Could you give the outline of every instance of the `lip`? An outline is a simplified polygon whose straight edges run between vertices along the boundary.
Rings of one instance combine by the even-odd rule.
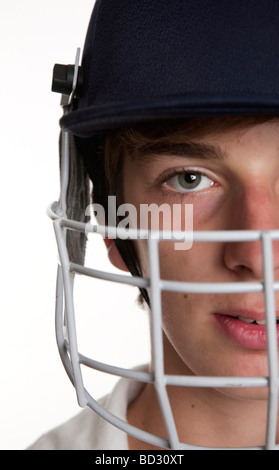
[[[240,309],[242,310],[233,310],[215,313],[215,318],[220,331],[225,337],[234,343],[239,345],[245,348],[261,350],[267,349],[267,340],[266,325],[264,324],[248,323],[251,321],[262,322],[265,318],[265,313],[257,311],[246,310]],[[279,325],[276,324],[277,338],[277,342],[279,345]],[[279,318],[279,312],[276,312],[276,317]]]

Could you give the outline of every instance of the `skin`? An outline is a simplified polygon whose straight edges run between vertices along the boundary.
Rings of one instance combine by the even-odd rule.
[[[124,166],[124,198],[139,209],[141,203],[174,204],[193,204],[194,214],[194,230],[263,230],[278,229],[279,223],[279,121],[272,121],[248,127],[234,128],[222,133],[212,133],[191,139],[192,142],[213,146],[219,156],[222,151],[222,158],[191,156],[152,155],[144,164],[131,158],[126,159]],[[251,311],[264,311],[264,300],[262,294],[206,294],[200,295],[163,292],[162,313],[165,365],[165,372],[169,374],[207,376],[264,376],[268,374],[266,350],[251,349],[240,345],[225,336],[218,326],[215,313],[231,309],[245,309]],[[180,440],[198,445],[229,447],[237,446],[264,445],[267,407],[267,392],[264,388],[202,389],[168,386],[168,393],[176,423]],[[189,281],[224,282],[261,281],[263,277],[261,246],[259,242],[217,243],[197,243],[190,250],[176,251],[171,242],[161,242],[160,248],[161,276],[166,279]],[[153,385],[149,383],[129,407],[127,419],[132,424],[159,435],[166,435]],[[182,188],[175,171],[190,171],[203,173],[201,184],[191,191]],[[136,246],[144,276],[148,277],[149,273],[146,241],[140,240]],[[279,277],[279,243],[274,241],[274,275],[276,281]],[[110,260],[121,269],[125,268],[115,248],[110,245]],[[153,449],[150,445],[129,437],[130,449]]]

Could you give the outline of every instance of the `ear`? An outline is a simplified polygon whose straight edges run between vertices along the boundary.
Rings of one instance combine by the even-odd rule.
[[[104,237],[104,241],[107,248],[108,253],[108,257],[113,266],[123,271],[128,272],[130,272],[129,271],[117,248],[115,244],[113,239],[105,238]]]

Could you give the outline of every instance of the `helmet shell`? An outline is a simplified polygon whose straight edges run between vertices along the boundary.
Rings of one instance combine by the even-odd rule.
[[[263,113],[278,113],[279,107],[279,0],[258,0],[253,2],[240,0],[96,0],[85,41],[83,60],[84,76],[83,93],[74,110],[60,120],[62,128],[80,137],[86,137],[118,127],[156,119],[176,118],[197,115]]]

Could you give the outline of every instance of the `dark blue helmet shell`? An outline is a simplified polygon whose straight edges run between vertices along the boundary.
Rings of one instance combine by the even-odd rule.
[[[83,53],[84,84],[82,95],[75,108],[61,120],[61,128],[81,137],[86,137],[118,127],[156,119],[176,118],[197,115],[279,113],[279,0],[97,0],[90,21]]]

